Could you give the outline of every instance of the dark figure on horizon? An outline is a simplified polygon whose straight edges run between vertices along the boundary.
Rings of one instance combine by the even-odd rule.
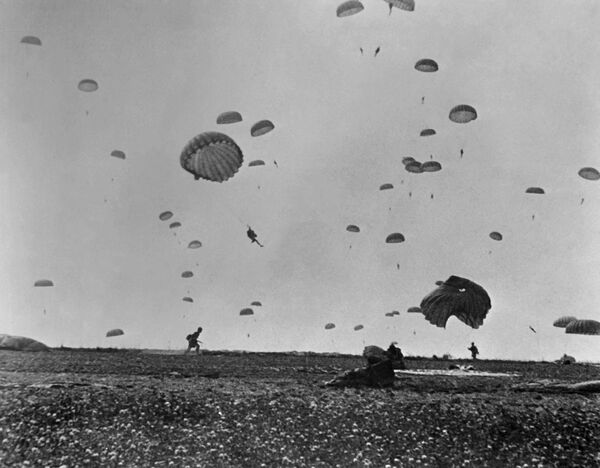
[[[361,55],[363,55],[363,51],[364,52],[362,47],[359,48]]]
[[[468,349],[471,353],[473,361],[474,360],[476,360],[479,353],[478,349],[475,345],[473,341]]]
[[[203,329],[201,328],[203,327],[198,327],[197,331],[193,333],[186,336],[186,340],[188,341],[188,347],[186,351],[185,350],[185,354],[189,354],[190,350],[194,349],[196,350],[196,354],[200,354],[200,347],[199,343],[198,338]]]
[[[380,46],[378,46],[375,51],[374,56],[375,57],[377,56],[380,51]]]
[[[423,95],[421,99],[421,104],[424,104],[425,98]]]
[[[460,158],[462,158],[464,153],[463,149],[461,147],[460,152]]]
[[[256,243],[261,247],[263,247],[263,245],[259,242],[257,238],[257,234],[254,232],[250,226],[248,226],[247,235],[251,240],[252,243]]]

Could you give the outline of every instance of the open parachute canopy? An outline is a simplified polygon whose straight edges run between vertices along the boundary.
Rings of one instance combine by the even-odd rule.
[[[407,11],[414,11],[415,5],[415,4],[414,0],[383,0],[390,5],[390,11],[391,13],[391,8],[394,7]]]
[[[217,132],[206,132],[198,135],[188,142],[182,151],[180,158],[180,163],[183,169],[193,174],[196,180],[201,178],[207,180],[217,182],[223,182],[230,178],[238,171],[242,164],[243,160],[243,155],[241,150],[237,144],[227,135]]]
[[[254,160],[249,163],[249,167],[262,166],[266,165],[264,164],[266,163],[262,160]]]
[[[420,304],[423,314],[428,321],[436,326],[445,328],[448,318],[453,315],[466,324],[475,329],[481,326],[491,306],[491,302],[489,296],[483,287],[467,279],[456,276],[450,276],[445,282],[425,297]]]
[[[0,350],[25,351],[32,351],[36,352],[41,351],[50,351],[50,348],[44,344],[38,341],[31,338],[19,336],[3,334],[0,334]]]
[[[84,79],[79,82],[78,87],[79,90],[85,92],[93,92],[97,90],[98,88],[98,84],[95,80],[91,79]]]
[[[576,320],[569,323],[566,327],[565,332],[568,334],[595,335],[600,335],[600,322],[593,320],[589,320]]]
[[[502,234],[498,232],[494,231],[495,232],[491,232],[489,235],[490,238],[496,241],[501,241],[503,238]]]
[[[193,249],[201,248],[202,244],[201,242],[197,240],[193,240],[188,244],[188,248]]]
[[[349,232],[356,233],[360,232],[360,228],[358,226],[354,225],[348,225],[346,228],[347,231]]]
[[[261,120],[253,125],[251,128],[251,136],[256,137],[263,135],[270,132],[274,129],[274,124],[269,120]]]
[[[242,121],[242,117],[240,113],[236,111],[228,111],[221,113],[217,118],[216,123],[219,124],[230,124],[240,122]]]
[[[385,242],[388,243],[400,243],[405,241],[405,237],[400,233],[390,233],[386,238]]]
[[[383,183],[379,188],[380,191],[393,189],[394,188],[393,184],[389,183]]]
[[[594,168],[590,167],[584,167],[578,171],[578,175],[583,178],[587,180],[593,180],[591,181],[599,180],[600,178],[600,172]]]
[[[255,306],[262,306],[262,303],[259,301],[254,301],[250,303],[252,304],[250,305]]]
[[[553,324],[554,327],[562,328],[566,328],[568,324],[572,322],[577,320],[577,318],[573,316],[563,316],[554,321]]]
[[[473,120],[477,120],[477,114],[476,109],[469,105],[464,104],[453,107],[449,114],[449,119],[456,123],[467,123]]]
[[[185,302],[193,303],[194,302],[192,298],[190,297],[183,297],[182,301],[183,300]]]
[[[526,189],[526,193],[531,194],[545,194],[545,192],[543,188],[539,187],[530,187]]]
[[[393,315],[398,315],[399,317],[400,313],[400,312],[396,310],[395,310],[391,312]]]
[[[365,327],[361,324],[354,326],[354,331],[358,331],[363,329]]]
[[[345,17],[353,15],[358,13],[364,9],[363,5],[360,1],[356,0],[350,0],[344,2],[337,7],[336,13],[337,17]]]
[[[54,286],[53,282],[50,280],[46,279],[43,279],[35,281],[34,286],[35,287],[50,287]]]
[[[422,311],[420,307],[416,306],[411,306],[413,307],[409,307],[407,310],[408,313],[421,313]]]
[[[335,328],[335,324],[333,323],[327,323],[324,328],[327,330],[329,330]]]
[[[436,131],[433,129],[429,128],[421,131],[420,134],[421,137],[431,136],[436,134]]]
[[[417,161],[413,161],[413,162],[408,163],[405,165],[405,169],[407,172],[414,173],[421,173],[423,172],[423,168],[421,163]]]
[[[436,161],[427,161],[421,165],[422,172],[436,172],[441,171],[442,167],[440,163]]]
[[[176,221],[176,222],[171,223],[169,226],[169,228],[172,228],[170,229],[181,227],[182,225],[181,223]]]
[[[434,60],[425,58],[417,61],[414,68],[418,71],[423,72],[434,72],[438,71],[438,65]]]
[[[173,215],[174,214],[170,211],[164,211],[166,212],[162,212],[159,216],[159,219],[162,221],[166,221],[170,219]]]
[[[20,42],[26,44],[32,45],[41,46],[42,44],[41,40],[37,37],[33,36],[24,36],[21,40]]]
[[[389,317],[393,317],[396,315],[392,312],[388,312],[384,314],[386,315],[384,316]]]
[[[124,333],[122,329],[113,329],[106,332],[106,337],[113,337],[117,336],[124,335]]]
[[[182,278],[190,278],[194,276],[193,272],[191,271],[184,271],[181,275]]]
[[[241,310],[240,309],[239,315],[242,316],[247,316],[254,315],[254,311],[250,308],[245,308]]]
[[[126,156],[124,152],[120,150],[113,150],[110,155],[113,157],[124,160],[125,158],[126,160]]]
[[[402,164],[406,166],[408,164],[412,163],[417,162],[414,158],[410,157],[403,157],[402,160]]]

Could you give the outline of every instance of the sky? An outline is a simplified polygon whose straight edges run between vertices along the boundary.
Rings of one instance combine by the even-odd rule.
[[[407,355],[469,356],[467,348],[474,340],[483,358],[557,360],[564,352],[587,361],[600,361],[600,337],[564,334],[552,321],[564,315],[600,320],[600,182],[578,177],[580,167],[600,167],[600,5],[594,0],[528,2],[463,0],[417,0],[413,13],[394,9],[390,17],[384,0],[363,0],[365,10],[351,17],[336,18],[337,1],[79,0],[31,1],[1,0],[0,5],[0,222],[0,332],[32,337],[52,346],[185,349],[185,336],[201,325],[204,349],[303,350],[360,353],[365,345],[387,346],[394,339]],[[451,274],[468,278],[487,289],[493,305],[482,327],[475,330],[452,317],[444,330],[407,311]],[[244,163],[237,174],[224,183],[196,180],[179,165],[180,152],[191,138],[205,131],[219,131],[232,137],[244,152]],[[438,173],[410,174],[400,162],[405,156],[441,162],[443,169]],[[476,107],[479,118],[464,125],[449,121],[449,110],[460,103]],[[243,122],[217,126],[215,117],[229,109],[241,112]],[[273,132],[252,138],[251,125],[264,118],[274,122]],[[421,58],[432,58],[440,65],[437,73],[419,73],[413,66]],[[76,85],[86,77],[98,81],[98,91],[82,93]],[[249,243],[245,226],[252,225],[265,248]],[[402,232],[406,242],[386,245],[384,238],[392,232]],[[262,301],[252,317],[238,314],[253,301]],[[19,42],[27,34],[41,38],[41,48]],[[52,279],[53,288],[33,288],[37,279]],[[529,186],[543,186],[546,195],[526,195]],[[105,338],[107,329],[123,328],[124,336]],[[423,128],[434,128],[438,134],[424,139],[418,135]],[[168,209],[175,214],[169,222],[160,221],[158,215]],[[116,149],[126,152],[125,161],[109,156]],[[201,249],[187,249],[188,241],[201,240]],[[492,230],[503,233],[499,243],[488,236]],[[359,225],[361,233],[346,232],[347,224]],[[265,166],[248,167],[255,158],[265,160]],[[382,183],[393,183],[394,190],[379,191]],[[171,221],[181,221],[181,229],[168,229]],[[181,278],[183,270],[193,270],[194,278]],[[394,318],[384,316],[393,309],[401,312]]]

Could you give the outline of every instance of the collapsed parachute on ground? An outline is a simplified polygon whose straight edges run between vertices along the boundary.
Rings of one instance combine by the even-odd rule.
[[[254,315],[254,311],[250,308],[243,308],[239,313],[240,316],[247,316]]]
[[[188,248],[193,249],[201,248],[202,244],[200,241],[196,240],[193,241],[192,241],[188,244]]]
[[[259,301],[254,301],[250,303],[252,304],[250,305],[255,306],[262,306],[262,303]]]
[[[433,129],[428,128],[430,129],[425,129],[420,132],[420,136],[422,137],[431,136],[436,134],[436,131]]]
[[[333,323],[327,323],[324,328],[327,330],[329,330],[335,328],[335,324]]]
[[[414,173],[421,173],[423,172],[423,168],[421,163],[417,161],[415,161],[409,163],[405,165],[405,169],[407,172]]]
[[[33,36],[24,36],[21,40],[20,42],[26,44],[32,45],[41,46],[42,44],[41,40],[37,37]]]
[[[577,318],[573,316],[563,316],[554,321],[553,324],[554,327],[562,328],[566,328],[568,324],[572,322],[577,320]]]
[[[166,212],[162,212],[159,216],[159,219],[162,221],[166,221],[170,219],[173,215],[173,213],[169,211],[164,211]]]
[[[600,172],[594,168],[590,167],[584,167],[578,171],[578,175],[583,178],[587,180],[593,180],[591,181],[599,180],[600,178]]]
[[[407,310],[408,313],[420,313],[422,312],[421,308],[416,306],[411,306],[413,307],[409,307]]]
[[[120,150],[113,150],[110,155],[113,157],[124,160],[126,159],[126,156],[124,152]]]
[[[442,167],[440,163],[436,161],[427,161],[421,165],[421,168],[423,172],[436,172],[441,171]]]
[[[261,120],[253,125],[251,128],[251,136],[256,137],[263,135],[270,132],[274,129],[274,124],[269,120]]]
[[[414,0],[383,0],[390,5],[390,15],[391,13],[391,8],[394,7],[407,11],[414,11],[415,5],[415,4]]]
[[[249,163],[249,167],[262,166],[266,165],[264,164],[266,163],[262,160],[254,160]]]
[[[194,302],[192,298],[190,297],[183,297],[183,299],[182,300],[186,302],[192,303]]]
[[[0,350],[25,351],[48,351],[51,349],[44,344],[31,338],[4,334],[0,334]]]
[[[430,59],[420,59],[422,60],[417,61],[414,68],[419,71],[428,73],[429,72],[434,72],[438,71],[438,65],[434,60]]]
[[[595,335],[600,335],[600,322],[593,320],[575,320],[567,325],[565,331],[568,334]]]
[[[243,155],[241,150],[237,144],[228,136],[224,134],[216,132],[206,132],[198,135],[188,142],[181,154],[180,159],[180,163],[183,169],[193,174],[196,180],[201,178],[207,180],[217,182],[222,182],[227,180],[233,176],[238,171],[242,164],[243,160]]]
[[[35,287],[50,287],[54,286],[53,282],[50,280],[44,279],[39,280],[35,281],[34,286]]]
[[[450,120],[456,123],[467,123],[476,119],[477,119],[477,112],[472,106],[463,104],[456,106],[450,111],[449,116]]]
[[[236,111],[228,111],[221,113],[217,118],[216,123],[219,124],[230,124],[240,122],[242,121],[242,117],[240,113]]]
[[[350,16],[358,13],[364,9],[363,5],[360,1],[356,0],[350,0],[341,4],[337,7],[336,14],[339,18]]]
[[[124,333],[122,329],[113,329],[106,332],[106,337],[112,337],[117,336],[124,335]]]
[[[503,238],[502,234],[494,231],[495,232],[491,232],[489,235],[490,238],[496,241],[501,241]]]
[[[181,275],[182,278],[190,278],[194,276],[192,271],[184,271]]]
[[[98,84],[95,80],[89,79],[84,79],[79,82],[78,87],[79,90],[85,92],[93,92],[97,90],[98,88]]]
[[[382,184],[379,188],[380,191],[393,189],[394,188],[393,184],[389,183],[384,183],[386,184]]]
[[[436,326],[445,328],[448,318],[453,315],[466,324],[475,329],[481,326],[491,306],[491,302],[489,296],[483,287],[467,279],[456,276],[450,276],[444,283],[425,297],[420,304],[422,312],[427,320]]]
[[[408,164],[417,162],[414,158],[410,157],[406,157],[402,158],[402,164],[406,166]]]
[[[392,233],[387,236],[385,242],[388,243],[400,243],[405,241],[405,237],[400,233]]]
[[[360,228],[358,226],[354,225],[348,225],[346,228],[347,231],[350,232],[356,233],[360,232]]]
[[[170,227],[171,229],[180,227],[183,225],[179,222],[174,222],[169,225],[169,229]]]
[[[539,187],[530,187],[526,189],[526,193],[531,194],[545,194],[545,192],[543,188]]]
[[[358,331],[363,329],[365,327],[361,324],[358,325],[357,324],[354,328],[354,331]]]

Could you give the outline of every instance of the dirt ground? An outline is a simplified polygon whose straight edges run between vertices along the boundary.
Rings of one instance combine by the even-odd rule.
[[[139,351],[55,350],[50,353],[26,353],[0,351],[0,466],[43,466],[54,467],[101,466],[279,467],[494,466],[565,466],[600,466],[600,396],[565,393],[518,392],[517,385],[544,379],[559,382],[600,381],[600,367],[581,364],[559,366],[555,364],[506,361],[476,361],[475,366],[479,371],[517,373],[510,377],[401,374],[393,389],[337,389],[322,385],[342,371],[364,365],[361,357],[254,353],[211,353],[200,356],[144,353]],[[447,369],[450,362],[425,359],[406,359],[409,369]]]

